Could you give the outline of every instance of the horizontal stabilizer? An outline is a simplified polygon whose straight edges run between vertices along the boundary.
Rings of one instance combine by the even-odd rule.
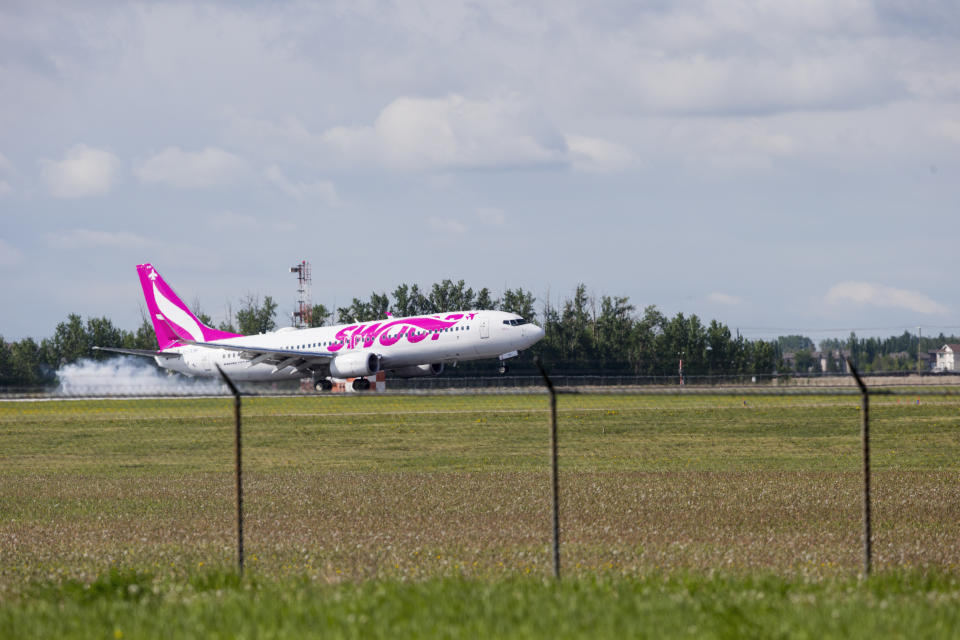
[[[164,352],[151,350],[135,349],[104,347],[94,346],[93,350],[114,352],[129,355],[148,357],[175,358],[180,358],[182,354],[178,353]]]

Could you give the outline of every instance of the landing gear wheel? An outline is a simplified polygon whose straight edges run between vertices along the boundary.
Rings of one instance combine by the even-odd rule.
[[[358,378],[353,381],[352,386],[355,391],[364,391],[370,389],[370,381],[365,378]]]
[[[507,365],[502,363],[499,367],[499,374],[502,375],[506,374],[509,370]]]
[[[332,390],[333,385],[331,381],[326,379],[316,381],[315,386],[316,391],[328,391]]]

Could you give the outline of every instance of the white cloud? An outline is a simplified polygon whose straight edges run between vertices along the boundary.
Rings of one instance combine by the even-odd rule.
[[[520,100],[499,98],[472,100],[455,94],[437,99],[406,97],[396,98],[382,110],[372,125],[351,127],[341,126],[329,128],[320,137],[323,145],[358,163],[376,163],[403,170],[442,169],[503,168],[571,165],[574,169],[592,172],[611,172],[628,168],[633,160],[632,152],[623,145],[598,137],[574,134],[563,135],[550,124],[545,114]],[[312,137],[297,129],[299,140],[309,141]]]
[[[138,163],[133,170],[140,181],[150,184],[161,184],[183,189],[209,187],[227,185],[237,182],[245,171],[246,165],[240,157],[221,149],[210,147],[194,152],[184,151],[177,147],[168,147],[162,151]]]
[[[850,281],[835,284],[826,294],[827,303],[839,304],[850,303],[888,308],[899,308],[922,314],[940,314],[947,313],[947,308],[920,292],[900,289],[873,283]]]
[[[761,130],[752,123],[748,130],[740,132],[733,140],[728,138],[715,141],[717,147],[728,149],[735,148],[746,149],[750,151],[770,156],[789,156],[794,154],[799,147],[798,141],[786,134]]]
[[[237,232],[243,234],[256,234],[268,229],[272,232],[288,232],[296,230],[296,226],[288,220],[276,215],[258,217],[254,215],[239,213],[228,210],[224,210],[206,216],[204,221],[207,227],[221,233]]]
[[[316,153],[317,147],[323,142],[300,119],[287,115],[274,120],[242,114],[230,109],[225,116],[225,133],[232,141],[242,145],[247,149],[268,157],[289,155],[293,151],[304,151],[308,153]]]
[[[454,219],[446,218],[431,217],[426,220],[429,227],[436,232],[451,235],[461,235],[467,232],[468,229],[467,225],[460,221]]]
[[[843,45],[821,51],[808,49],[802,45],[771,48],[755,41],[745,40],[744,50],[729,50],[721,45],[706,51],[687,46],[665,51],[631,41],[597,44],[603,64],[595,60],[592,72],[577,80],[581,92],[592,96],[600,95],[621,113],[632,112],[647,115],[691,115],[751,116],[800,110],[845,109],[883,103],[906,96],[909,92],[899,75],[890,73],[890,53],[873,51],[867,43],[860,48]]]
[[[76,198],[107,194],[119,178],[120,163],[117,157],[110,152],[89,147],[84,144],[79,144],[66,151],[62,159],[58,161],[45,159],[41,161],[43,177],[52,195],[59,198]]]
[[[941,136],[951,141],[960,143],[960,120],[944,120],[939,123],[937,129]]]
[[[506,224],[506,217],[504,212],[500,209],[492,207],[476,207],[475,212],[477,217],[483,225],[502,227]]]
[[[707,296],[707,300],[713,303],[725,305],[738,305],[743,302],[742,298],[735,296],[719,292],[712,292]]]
[[[14,172],[13,166],[5,156],[0,152],[0,176],[6,174],[10,174]],[[9,196],[14,190],[7,180],[0,178],[0,197]]]
[[[207,226],[218,231],[235,230],[250,232],[259,232],[263,230],[264,226],[256,217],[250,215],[242,214],[230,211],[223,211],[212,215],[206,219]]]
[[[0,238],[0,266],[1,268],[17,266],[22,262],[23,256],[22,252],[16,247],[8,243],[4,239]]]
[[[867,0],[808,0],[802,3],[780,2],[757,2],[753,0],[708,0],[696,2],[666,3],[659,8],[641,12],[635,19],[639,34],[638,39],[657,47],[670,48],[686,47],[699,49],[720,47],[734,40],[754,40],[765,41],[768,37],[782,40],[795,35],[806,40],[836,34],[865,34],[875,29],[878,21],[874,4]]]
[[[269,182],[285,194],[297,200],[312,199],[318,199],[331,206],[335,206],[340,202],[335,186],[331,181],[319,180],[312,182],[293,181],[288,178],[277,165],[272,165],[265,170],[264,175]]]
[[[687,164],[699,170],[706,168],[719,169],[727,171],[753,171],[769,169],[776,161],[798,155],[803,149],[796,132],[796,128],[803,125],[788,117],[773,116],[763,119],[754,118],[742,119],[688,118],[671,121],[664,131],[648,142],[647,146],[658,147],[657,153],[664,155],[682,153]],[[828,125],[823,123],[822,128],[826,129]]]
[[[524,288],[568,290],[581,279],[671,309],[686,308],[684,272],[711,269],[716,282],[737,282],[740,307],[711,303],[701,291],[700,304],[736,313],[746,307],[770,317],[748,319],[751,325],[811,326],[790,300],[814,279],[833,273],[814,294],[822,307],[827,289],[852,268],[881,282],[924,291],[952,309],[949,253],[930,251],[929,228],[953,238],[960,234],[951,169],[960,145],[960,43],[955,0],[907,4],[901,0],[697,0],[605,4],[600,10],[569,0],[482,3],[457,0],[451,3],[60,3],[54,11],[34,2],[0,14],[0,86],[7,87],[0,102],[1,150],[17,167],[0,176],[13,192],[0,200],[0,221],[15,221],[16,235],[0,231],[10,243],[72,226],[140,232],[154,243],[147,249],[76,250],[91,261],[110,262],[110,255],[170,256],[210,272],[207,261],[224,260],[217,212],[229,238],[247,236],[258,221],[261,233],[289,214],[306,259],[325,217],[305,215],[323,204],[326,179],[373,226],[398,218],[419,222],[429,234],[409,237],[397,269],[422,274],[431,261],[459,262],[472,282],[503,280],[503,269],[527,273]],[[59,200],[49,195],[37,159],[59,160],[78,141],[110,151],[122,159],[118,180],[103,199]],[[227,188],[176,191],[171,185],[218,183],[218,174],[171,177],[169,167],[150,175],[147,160],[172,145],[197,160],[208,146],[242,159]],[[668,264],[672,256],[662,237],[684,236],[691,269],[671,270],[655,290],[630,278],[631,251]],[[825,244],[815,273],[775,275],[771,269],[743,270],[746,262],[765,264],[806,251],[811,242]],[[518,251],[523,234],[506,234],[500,243],[475,242],[471,235],[535,224],[538,216],[550,230],[551,246]],[[151,194],[170,213],[169,226],[156,238],[129,220]],[[248,280],[288,254],[276,246],[261,248],[234,276]],[[331,284],[326,295],[344,299],[372,287],[355,271]],[[906,311],[866,306],[876,326],[895,325]],[[28,331],[37,318],[62,318],[62,309],[18,310]],[[592,258],[537,271],[552,251]],[[892,277],[888,257],[907,251],[923,256]],[[22,287],[55,281],[40,267],[22,272]],[[350,262],[349,246],[324,247],[327,262]],[[181,230],[193,225],[205,231],[184,248]],[[757,291],[770,291],[766,305],[753,305]],[[57,222],[82,210],[88,221]],[[505,214],[478,212],[476,206],[503,207]],[[263,172],[274,165],[281,170],[272,183]],[[655,219],[657,233],[645,233],[645,218]],[[584,235],[585,209],[589,228],[607,232]],[[838,250],[842,238],[863,240]],[[390,175],[396,167],[423,173]],[[34,246],[22,243],[26,263]],[[516,259],[496,260],[508,248]]]
[[[566,148],[562,137],[544,121],[544,117],[529,106],[513,99],[470,100],[458,94],[439,99],[402,97],[394,100],[382,110],[372,126],[350,127],[334,127],[324,132],[322,140],[333,149],[363,162],[371,158],[390,167],[407,170],[423,169],[521,167],[563,163]]]
[[[632,155],[629,149],[619,144],[599,138],[569,134],[565,138],[570,160],[575,169],[591,172],[606,172],[622,170],[628,167],[632,160]]]
[[[151,246],[151,241],[144,237],[130,232],[117,232],[77,228],[75,229],[65,229],[45,234],[45,238],[49,246],[59,249],[96,249],[105,248],[109,249],[132,248],[139,248]]]

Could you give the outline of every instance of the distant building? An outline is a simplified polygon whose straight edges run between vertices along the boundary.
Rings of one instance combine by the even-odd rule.
[[[928,350],[927,352],[923,352],[920,354],[921,366],[921,371],[931,371],[936,368],[937,356],[938,350]]]
[[[960,344],[946,344],[940,349],[936,351],[936,363],[934,367],[934,371],[956,371],[960,370]]]
[[[831,350],[822,352],[818,351],[812,354],[815,361],[819,363],[819,370],[822,372],[841,372],[849,374],[850,372],[848,358],[852,357],[850,350]]]
[[[782,358],[785,368],[789,370],[796,370],[796,353],[791,351],[782,353]]]

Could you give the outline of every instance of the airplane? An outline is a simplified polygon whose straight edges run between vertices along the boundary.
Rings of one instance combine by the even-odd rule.
[[[136,266],[158,342],[158,351],[101,346],[93,349],[130,355],[153,357],[160,367],[194,377],[218,377],[217,365],[234,380],[258,382],[310,378],[316,391],[330,391],[336,382],[353,378],[352,390],[361,391],[371,388],[369,378],[382,371],[404,378],[442,374],[446,364],[489,358],[499,358],[501,374],[507,371],[504,361],[517,355],[543,338],[545,330],[514,313],[490,310],[474,310],[415,316],[301,329],[287,327],[268,333],[241,335],[212,328],[199,321],[150,263]]]

